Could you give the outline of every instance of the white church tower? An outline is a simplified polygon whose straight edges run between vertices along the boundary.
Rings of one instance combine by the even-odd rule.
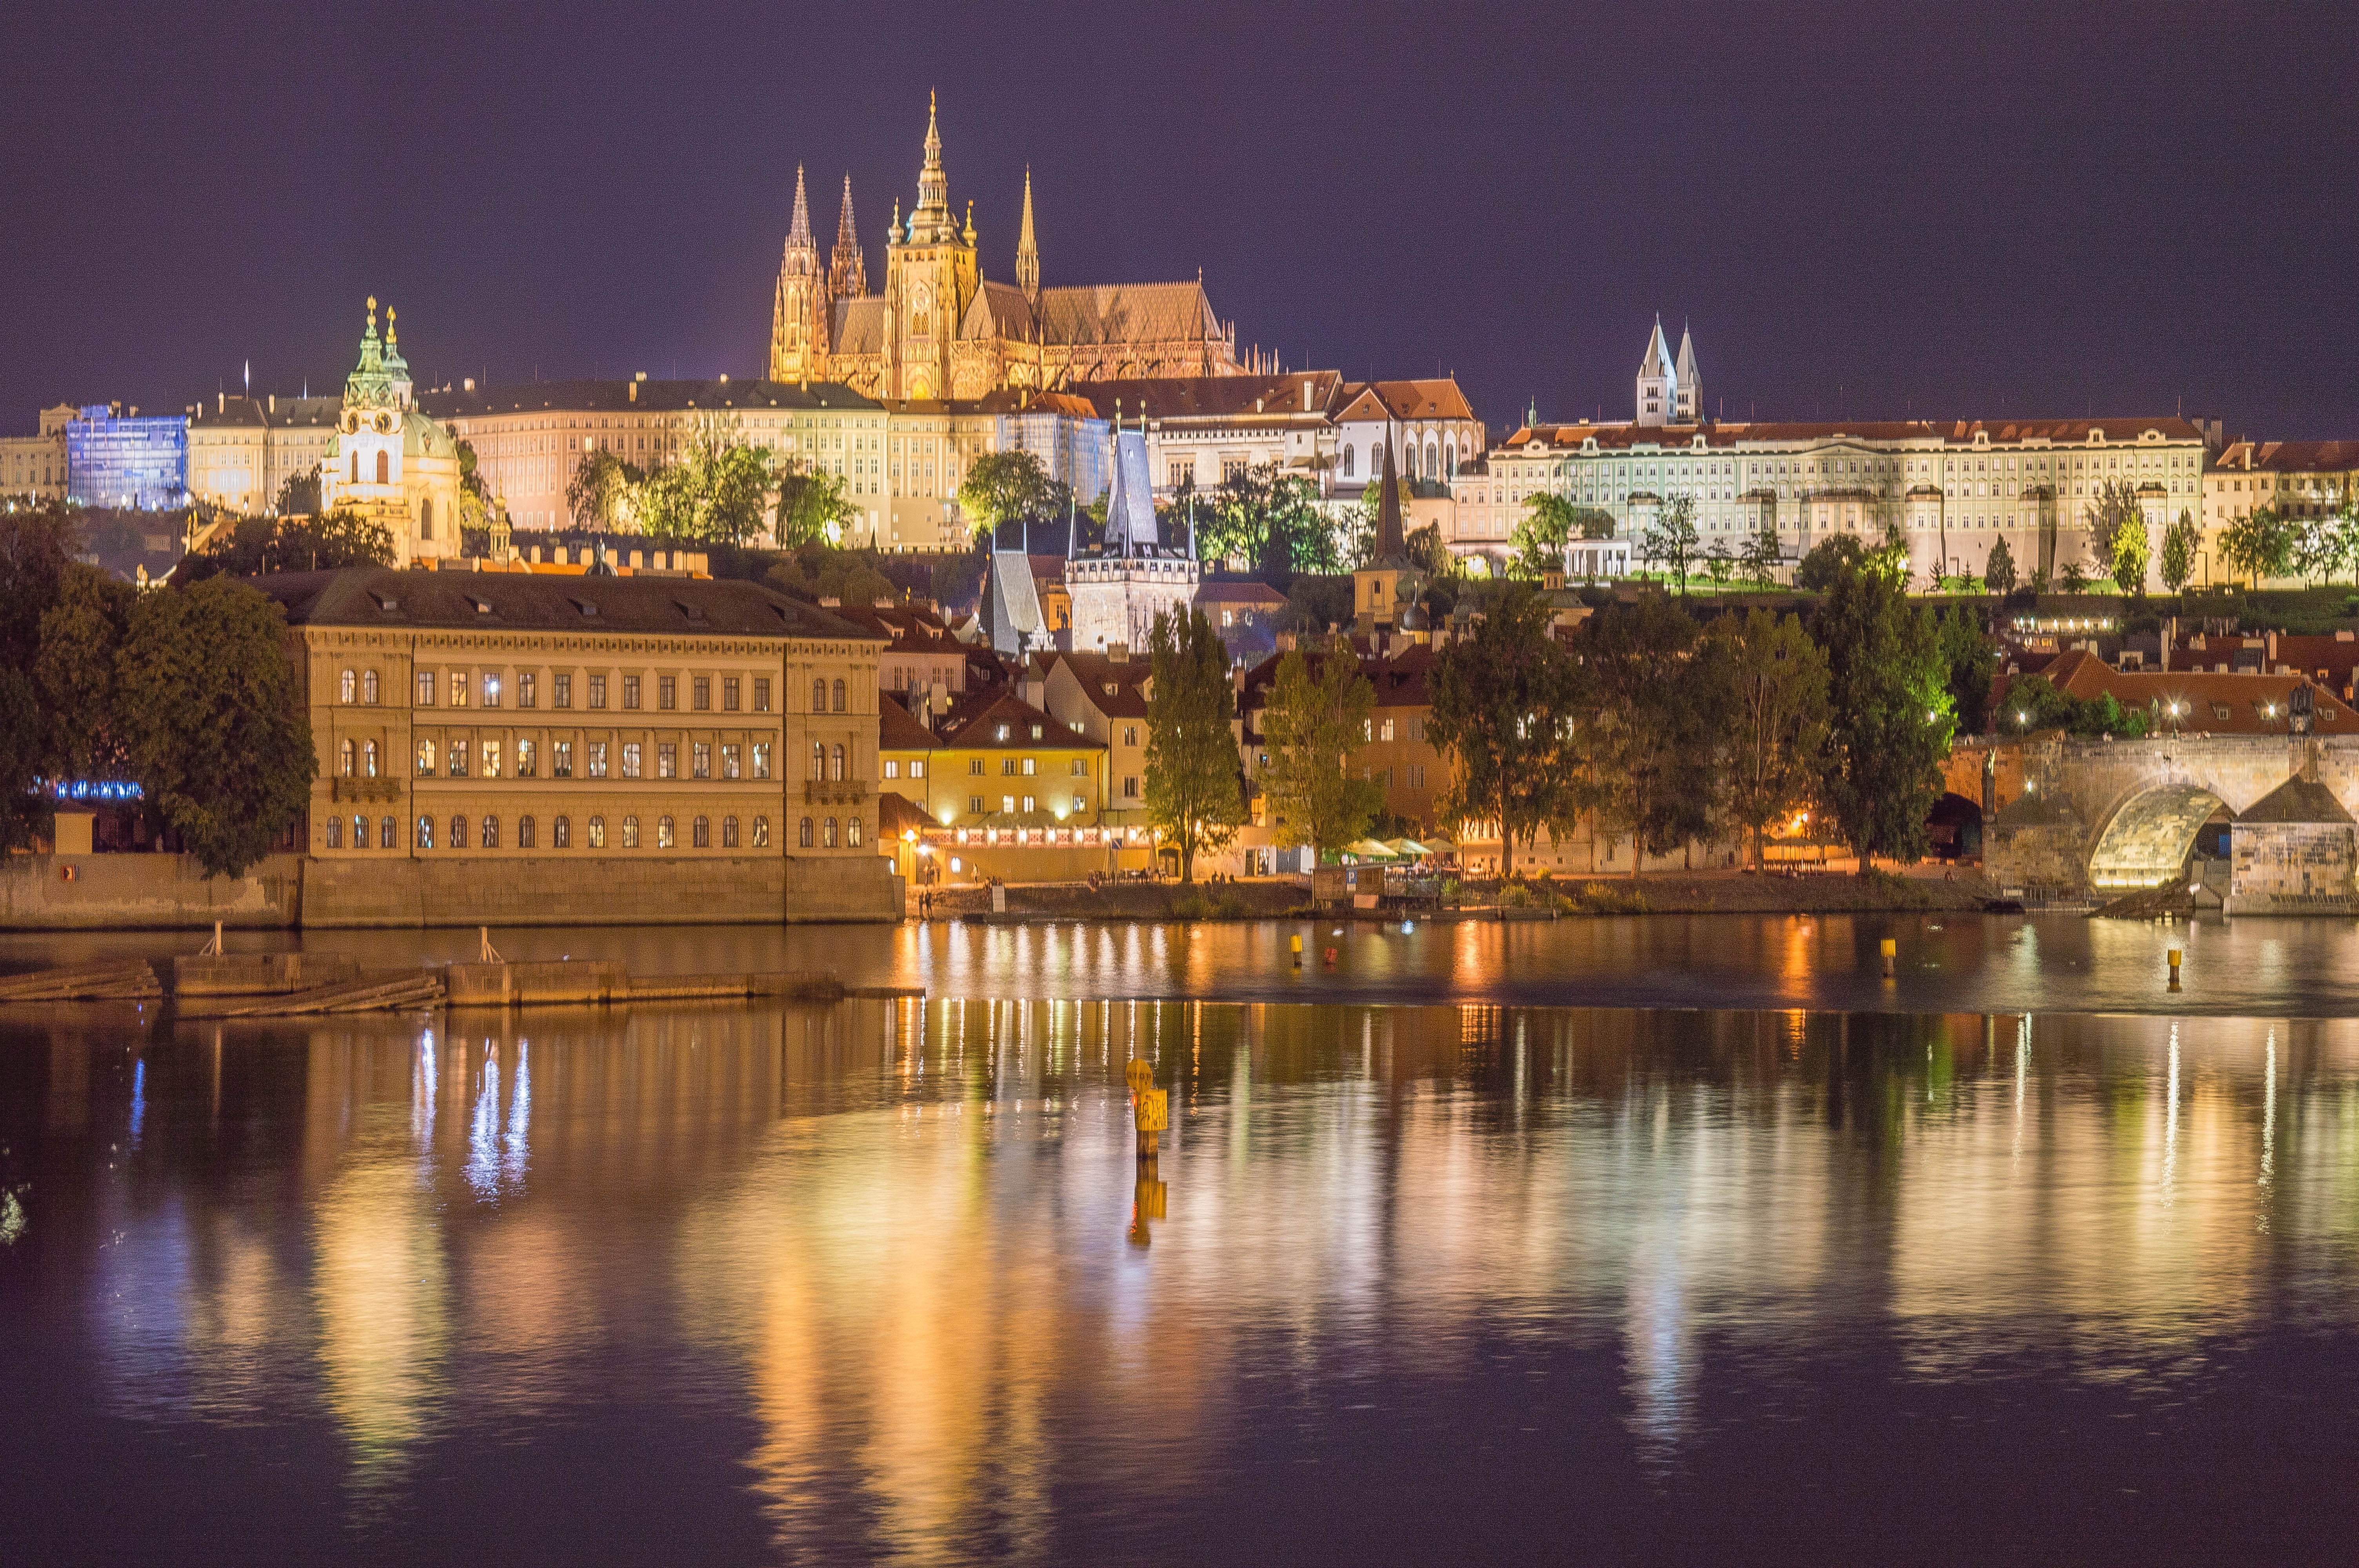
[[[1658,315],[1637,376],[1635,423],[1641,427],[1697,424],[1701,418],[1701,384],[1690,334],[1683,327],[1682,341],[1674,361]]]
[[[1103,545],[1096,554],[1070,558],[1065,577],[1071,607],[1071,646],[1076,652],[1103,653],[1118,644],[1136,651],[1146,648],[1155,618],[1163,613],[1184,613],[1191,606],[1201,577],[1192,535],[1183,550],[1159,546],[1143,429],[1123,429],[1117,420]]]

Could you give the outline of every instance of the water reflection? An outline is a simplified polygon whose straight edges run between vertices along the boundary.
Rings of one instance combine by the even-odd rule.
[[[2197,1400],[2244,1347],[2289,1331],[2352,1332],[2359,1023],[1626,1011],[946,1000],[810,1009],[636,1009],[470,1023],[452,1035],[386,1022],[60,1036],[11,1056],[0,1090],[0,1190],[20,1198],[0,1268],[12,1320],[69,1357],[85,1336],[113,1417],[234,1436],[319,1412],[341,1444],[346,1528],[397,1542],[440,1505],[428,1474],[502,1463],[503,1444],[625,1399],[678,1424],[695,1464],[729,1477],[782,1555],[938,1562],[1071,1554],[1143,1521],[1187,1519],[1262,1454],[1353,1474],[1335,1433],[1373,1409],[1415,1447],[1431,1406],[1474,1397],[1502,1433],[1573,1432],[1674,1491],[1701,1456],[1776,1441],[1827,1365],[1873,1345],[1902,1388],[1978,1390],[2027,1379],[2134,1400]],[[1149,1060],[1172,1105],[1158,1158],[1136,1157],[1122,1067]],[[625,1484],[613,1454],[593,1448],[568,1486]],[[1074,937],[1114,963],[1140,932]],[[1603,1392],[1562,1403],[1547,1379],[1578,1376]],[[94,1429],[40,1434],[82,1448],[108,1440]]]

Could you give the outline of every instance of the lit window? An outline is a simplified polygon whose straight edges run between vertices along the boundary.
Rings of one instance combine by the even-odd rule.
[[[379,828],[379,849],[389,849],[397,848],[397,830],[395,817],[387,816],[381,818]]]
[[[379,702],[380,682],[379,672],[373,669],[363,673],[361,698],[363,703],[373,706]]]
[[[607,680],[603,675],[593,675],[588,677],[588,707],[593,709],[604,709],[607,706]]]
[[[708,742],[699,741],[692,743],[691,766],[691,777],[702,779],[712,777],[712,745]]]
[[[912,760],[908,764],[908,776],[913,779],[926,777],[926,762],[922,760]]]
[[[739,819],[734,816],[723,816],[722,827],[722,848],[726,849],[735,849],[739,847]]]
[[[838,819],[832,816],[824,818],[822,828],[822,842],[821,847],[832,849],[838,847],[839,828]]]
[[[418,673],[416,679],[416,702],[418,706],[432,706],[435,700],[436,686],[435,676],[430,672],[422,671]]]
[[[674,820],[669,814],[659,817],[657,827],[657,848],[666,849],[675,848],[675,834]]]
[[[770,777],[770,744],[765,741],[753,743],[753,776],[757,779],[766,779]]]
[[[422,738],[418,741],[415,772],[419,778],[432,776],[436,770],[436,743],[431,738]]]
[[[599,741],[587,742],[587,776],[595,779],[603,779],[608,777],[607,741]]]
[[[626,742],[621,747],[622,778],[636,779],[641,777],[641,746],[639,742]]]
[[[639,825],[637,816],[631,815],[623,819],[621,829],[621,848],[628,849],[639,848]]]
[[[799,847],[808,849],[814,847],[814,819],[806,816],[799,820]]]
[[[340,849],[342,846],[342,818],[332,816],[327,820],[325,827],[325,848],[332,849]]]
[[[483,681],[483,706],[486,708],[496,708],[500,706],[501,684],[497,676],[486,676]]]
[[[450,705],[455,708],[467,706],[469,693],[469,678],[464,673],[453,672],[450,676]]]
[[[846,821],[847,847],[857,849],[861,847],[863,842],[863,831],[862,819],[856,816]]]
[[[769,847],[769,827],[766,816],[756,816],[754,821],[753,837],[753,847],[759,849]]]
[[[487,816],[483,819],[481,847],[487,849],[499,848],[499,822],[496,816]]]
[[[602,816],[592,816],[586,824],[586,836],[587,847],[595,849],[603,849],[606,842],[605,826]]]
[[[341,672],[339,686],[340,701],[345,704],[353,704],[357,698],[357,676],[354,670],[347,668]]]
[[[429,849],[433,848],[433,826],[431,817],[420,816],[417,820],[416,846],[421,849]]]
[[[482,761],[481,776],[488,779],[500,777],[502,745],[498,741],[485,741],[481,743],[481,755]]]
[[[453,815],[450,822],[448,847],[454,849],[467,849],[467,820],[464,816]]]
[[[464,741],[453,741],[446,747],[446,758],[450,777],[463,777],[467,775],[468,749]]]
[[[531,738],[519,738],[516,744],[516,776],[519,778],[528,778],[536,776],[537,762],[537,741]]]
[[[699,816],[691,820],[691,847],[697,849],[707,849],[711,847],[709,817]]]
[[[886,759],[882,764],[884,777],[887,779],[898,779],[900,764],[897,760]]]
[[[353,740],[347,739],[341,742],[339,756],[339,774],[343,777],[352,777],[355,774],[357,752],[356,744]]]
[[[570,708],[571,705],[571,675],[560,673],[553,676],[553,697],[554,706],[559,708]]]
[[[636,710],[641,708],[641,687],[640,676],[627,676],[623,678],[623,708],[627,710]]]
[[[677,744],[673,742],[658,742],[658,778],[671,779],[677,777]]]

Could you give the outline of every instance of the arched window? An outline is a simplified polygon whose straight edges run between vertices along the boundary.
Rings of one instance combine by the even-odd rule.
[[[424,540],[434,539],[433,505],[430,497],[421,499],[419,537]]]
[[[1445,477],[1455,472],[1457,462],[1454,441],[1444,443],[1443,451],[1443,461]]]
[[[389,849],[397,848],[397,830],[395,818],[389,815],[381,818],[379,829],[379,849]]]
[[[823,742],[814,741],[812,750],[810,779],[815,782],[821,781],[825,778],[825,746]]]
[[[822,828],[822,842],[821,847],[832,849],[837,847],[839,827],[837,818],[831,816],[824,818]]]
[[[561,815],[553,818],[551,826],[551,849],[563,849],[570,848],[570,818]]]
[[[669,849],[676,847],[674,818],[668,815],[659,816],[657,827],[657,849]]]
[[[480,847],[487,849],[497,849],[499,845],[499,819],[493,815],[483,817]]]
[[[839,713],[846,712],[846,682],[840,678],[833,681],[832,695],[832,711]]]
[[[378,671],[372,669],[364,672],[362,677],[362,701],[368,705],[376,705],[380,699],[380,678]]]
[[[389,484],[389,453],[381,449],[375,454],[375,483],[381,486]]]
[[[522,849],[537,849],[537,827],[534,816],[525,816],[520,817],[517,824],[516,847]]]
[[[606,842],[605,827],[603,816],[594,816],[588,819],[586,826],[587,838],[587,847],[593,849],[604,849]]]
[[[723,816],[722,827],[722,847],[725,849],[735,849],[739,847],[739,819],[734,816]]]
[[[1439,463],[1439,450],[1437,445],[1429,438],[1425,450],[1424,474],[1429,481],[1441,477]]]
[[[691,848],[707,849],[711,847],[710,837],[710,819],[703,816],[698,816],[691,820]]]
[[[357,849],[364,849],[369,847],[370,836],[369,819],[363,816],[355,815],[353,819],[353,847]],[[387,839],[391,837],[392,818],[386,818],[386,824]],[[386,847],[391,848],[389,840]]]
[[[340,849],[342,846],[342,822],[341,817],[330,817],[325,826],[325,848],[332,849]]]
[[[811,711],[815,713],[826,711],[826,687],[823,679],[814,679],[812,685]]]
[[[355,701],[357,687],[357,676],[353,670],[347,668],[341,673],[339,686],[341,702],[349,705]]]
[[[378,743],[373,740],[363,743],[363,776],[374,779],[379,775],[379,762]]]
[[[845,779],[845,747],[838,742],[832,747],[829,759],[829,781],[841,783]]]
[[[639,824],[636,816],[633,815],[623,818],[621,833],[621,848],[628,849],[639,848]]]
[[[420,816],[417,820],[416,847],[420,849],[429,849],[433,848],[432,834],[432,819],[426,816]]]
[[[1343,447],[1340,462],[1340,475],[1346,478],[1353,477],[1355,471],[1355,457],[1353,444],[1346,442]]]
[[[799,840],[799,847],[806,849],[812,848],[814,843],[814,821],[810,816],[800,818]]]
[[[454,815],[450,821],[448,847],[454,849],[467,849],[467,820],[463,816]]]
[[[345,739],[341,742],[339,753],[339,775],[349,778],[354,776],[356,770],[356,744],[352,739]]]
[[[846,824],[848,847],[860,848],[863,842],[862,827],[862,819],[856,816],[848,819]]]
[[[359,470],[358,453],[356,449],[350,455],[349,476],[348,482],[356,485],[359,481]]]
[[[769,826],[766,815],[755,817],[753,831],[753,847],[758,849],[766,849],[769,847]]]

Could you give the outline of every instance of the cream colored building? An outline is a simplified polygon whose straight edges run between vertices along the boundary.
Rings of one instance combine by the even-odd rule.
[[[358,361],[344,387],[337,425],[322,448],[320,474],[321,512],[352,511],[386,524],[395,542],[395,563],[459,557],[461,552],[460,465],[457,441],[446,427],[417,406],[407,364],[399,353],[393,312],[388,308],[386,332],[381,344],[376,331],[376,300],[372,297]]]
[[[876,841],[878,635],[749,582],[687,579],[368,568],[263,577],[256,583],[287,609],[320,761],[308,826],[308,853],[325,863],[429,863],[445,868],[421,883],[451,904],[466,903],[470,877],[526,890],[545,876],[552,896],[582,886],[581,867],[614,872],[611,897],[628,901],[635,890],[689,894],[685,918],[795,918],[795,889],[823,890],[811,910],[866,900],[897,914]],[[748,907],[746,886],[773,887],[783,862],[788,908]],[[607,917],[551,902],[541,923]]]
[[[275,513],[281,491],[288,480],[318,470],[338,431],[342,409],[342,395],[290,398],[217,395],[214,406],[190,405],[188,422],[189,492],[196,500],[251,516]]]
[[[2359,498],[2359,441],[2258,441],[2241,439],[2227,443],[2214,457],[2204,479],[2200,514],[2205,557],[2198,566],[2197,580],[2223,579],[2231,574],[2219,551],[2219,532],[2261,507],[2269,507],[2299,523],[2334,514],[2346,502]]]
[[[1087,395],[1100,418],[1144,430],[1155,496],[1166,500],[1186,487],[1205,494],[1235,474],[1265,465],[1311,480],[1322,498],[1332,493],[1337,442],[1334,415],[1346,384],[1336,371],[1313,371],[1288,374],[1150,378],[1090,383],[1075,389]]]
[[[62,404],[40,410],[36,436],[0,438],[0,497],[30,501],[64,500],[67,492],[67,427],[79,412],[72,405]]]

